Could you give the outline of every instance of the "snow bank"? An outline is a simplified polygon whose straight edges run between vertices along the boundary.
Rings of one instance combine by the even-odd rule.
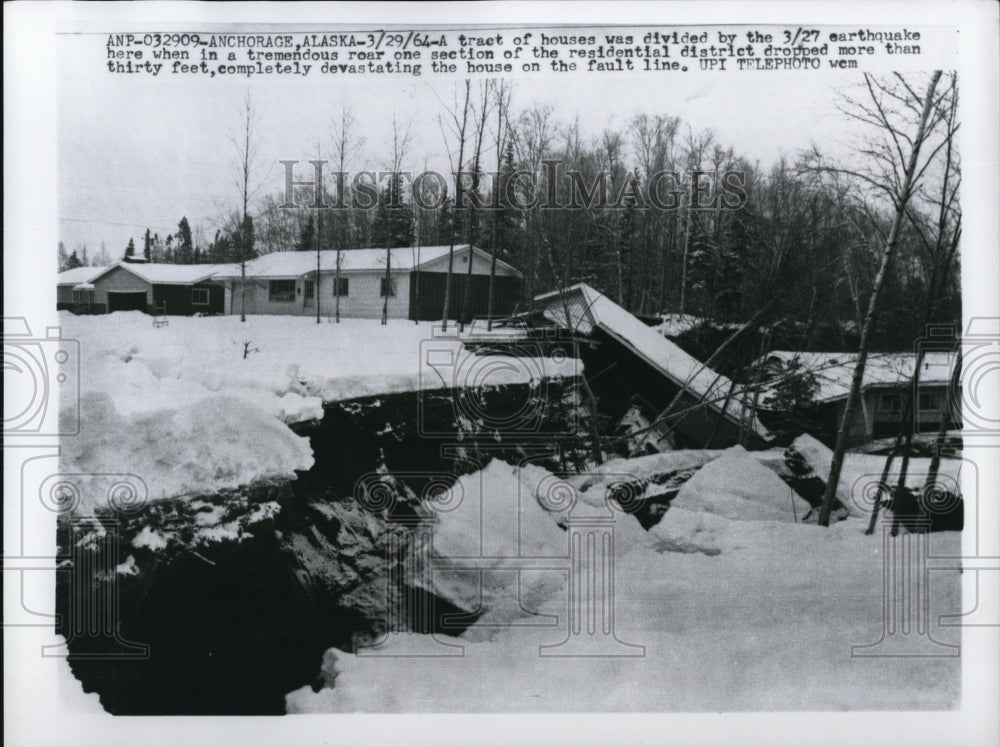
[[[85,512],[108,507],[108,474],[132,474],[139,479],[137,501],[155,500],[196,492],[212,492],[227,487],[251,483],[257,480],[294,477],[294,470],[308,470],[314,462],[308,440],[296,435],[277,419],[242,400],[220,395],[176,407],[166,403],[162,409],[125,416],[116,409],[110,397],[102,393],[88,392],[81,399],[82,428],[79,436],[62,439],[61,471],[91,476],[82,478],[78,511]]]
[[[438,335],[429,324],[395,320],[384,326],[376,320],[347,320],[334,324],[301,317],[250,316],[244,324],[236,317],[170,317],[168,327],[153,328],[150,317],[137,311],[94,316],[60,313],[63,336],[80,341],[80,400],[72,387],[61,388],[61,414],[80,412],[80,436],[63,438],[63,472],[132,473],[145,481],[150,499],[235,486],[262,479],[293,476],[295,470],[309,469],[313,462],[308,440],[296,435],[284,425],[323,417],[323,402],[380,394],[467,385],[488,386],[537,382],[549,376],[572,376],[581,370],[579,360],[475,356],[465,350],[460,339]],[[103,499],[84,501],[89,509]]]
[[[809,504],[793,492],[778,476],[739,446],[734,446],[703,467],[681,487],[671,504],[671,511],[676,508],[712,513],[739,520],[801,520],[810,509]]]

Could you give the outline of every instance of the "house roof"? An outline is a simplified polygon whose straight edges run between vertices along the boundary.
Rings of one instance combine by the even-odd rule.
[[[91,278],[91,282],[95,282],[101,277],[117,268],[123,269],[151,284],[169,284],[187,285],[206,280],[216,275],[227,276],[232,272],[234,265],[204,264],[187,265],[160,263],[152,263],[140,264],[120,262],[112,267],[104,268],[102,272]],[[236,275],[240,273],[236,268]]]
[[[772,436],[750,409],[743,406],[738,397],[730,397],[732,381],[711,369],[611,300],[585,283],[580,283],[562,291],[553,291],[536,297],[535,301],[547,305],[543,316],[573,331],[588,334],[596,327],[607,333],[676,385],[698,396],[713,410],[724,413],[728,419],[736,423],[745,422],[761,439],[770,440]]]
[[[289,251],[266,254],[248,262],[246,268],[247,276],[262,278],[297,278],[316,271],[316,251]],[[390,269],[410,271],[448,256],[450,246],[433,246],[397,248],[389,250]],[[385,269],[386,248],[341,249],[341,272],[359,272]],[[320,254],[320,272],[336,272],[338,251],[334,250],[322,250]],[[219,277],[240,277],[240,267],[229,268],[232,274],[217,273]],[[455,254],[468,250],[468,243],[453,247]],[[490,255],[475,246],[474,251],[479,255],[488,259]],[[515,272],[515,268],[498,259],[498,264]]]
[[[845,352],[819,353],[796,351],[773,351],[758,359],[758,363],[787,363],[796,359],[803,365],[801,370],[813,373],[819,386],[814,399],[821,404],[848,397],[858,354]],[[867,359],[861,391],[873,388],[908,386],[912,379],[918,355],[913,352],[898,353],[870,353]],[[925,351],[919,378],[921,383],[946,385],[950,381],[956,357],[954,353],[945,351]]]
[[[109,268],[103,267],[78,267],[61,272],[57,274],[57,285],[77,285],[83,283],[90,283],[92,279],[104,273]]]

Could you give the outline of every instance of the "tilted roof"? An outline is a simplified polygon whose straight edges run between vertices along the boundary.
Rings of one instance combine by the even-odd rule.
[[[746,422],[749,428],[766,441],[773,437],[755,416],[750,408],[744,407],[738,396],[730,396],[734,390],[730,379],[714,371],[604,295],[583,282],[562,291],[555,291],[537,296],[534,300],[545,305],[544,316],[550,320],[573,331],[588,334],[597,326],[675,384],[696,395],[715,411],[724,413],[733,422]]]

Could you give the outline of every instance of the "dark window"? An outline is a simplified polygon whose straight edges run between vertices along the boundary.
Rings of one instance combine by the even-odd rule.
[[[305,299],[310,301],[313,297],[314,293],[314,286],[313,281],[305,281]]]
[[[902,410],[902,398],[900,394],[892,393],[884,393],[880,395],[879,402],[879,410],[885,412],[898,412]]]
[[[343,277],[339,278],[334,278],[333,289],[333,296],[347,297],[349,294],[349,278]]]
[[[206,288],[193,288],[191,292],[192,293],[191,300],[192,305],[209,305],[209,290]]]
[[[76,303],[92,303],[94,291],[90,290],[73,290],[73,301]]]
[[[390,278],[388,284],[388,295],[393,298],[396,294],[396,285],[395,278]],[[386,297],[386,278],[380,278],[380,297]]]
[[[934,410],[936,411],[940,409],[940,398],[937,393],[927,392],[921,392],[919,395],[919,410]]]
[[[273,302],[290,302],[295,300],[295,294],[296,280],[273,280],[269,282],[269,300]]]

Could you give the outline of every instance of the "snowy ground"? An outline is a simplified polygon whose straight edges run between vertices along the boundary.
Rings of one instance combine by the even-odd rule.
[[[941,709],[956,708],[960,697],[960,658],[852,657],[852,647],[877,642],[883,636],[883,535],[864,536],[865,521],[852,517],[827,529],[793,522],[790,513],[777,520],[775,507],[788,505],[788,488],[750,467],[752,458],[731,454],[730,459],[746,459],[744,472],[729,470],[728,488],[719,476],[688,488],[687,509],[675,507],[647,534],[630,515],[615,513],[614,632],[620,641],[645,647],[641,656],[547,658],[538,648],[566,640],[568,599],[574,596],[564,570],[514,572],[512,558],[566,558],[568,535],[556,526],[565,521],[567,506],[552,476],[533,466],[522,471],[498,461],[460,481],[461,504],[441,513],[433,544],[440,558],[481,556],[487,568],[480,587],[474,571],[435,571],[435,590],[453,598],[480,594],[487,615],[458,639],[439,636],[439,640],[462,647],[460,656],[427,658],[426,654],[447,652],[426,635],[397,634],[371,656],[329,651],[322,667],[328,686],[317,693],[305,686],[285,698],[289,712],[414,711],[665,711]],[[937,615],[960,611],[960,574],[956,571],[931,572],[929,632],[939,642],[957,644],[959,629],[940,627]],[[928,534],[931,555],[959,555],[959,533]],[[576,508],[597,509],[591,489],[580,495]],[[529,613],[558,616],[546,627],[528,627],[546,621]],[[537,496],[556,504],[560,511],[546,511]],[[917,537],[893,539],[891,559],[901,544]],[[906,645],[927,644],[923,636],[912,635]]]
[[[63,336],[80,342],[80,400],[72,386],[62,387],[61,413],[81,412],[80,436],[63,439],[63,471],[74,473],[132,473],[143,479],[151,499],[236,486],[262,478],[290,476],[314,463],[308,440],[293,433],[286,424],[322,417],[322,403],[377,394],[442,388],[466,384],[481,386],[527,382],[554,375],[572,376],[581,369],[577,360],[531,357],[535,349],[525,345],[523,357],[479,357],[468,354],[452,334],[444,336],[430,324],[396,320],[383,327],[377,320],[343,320],[339,325],[307,318],[251,316],[242,324],[237,317],[171,317],[168,327],[153,328],[151,317],[135,311],[96,316],[76,316],[64,311],[60,315]]]

